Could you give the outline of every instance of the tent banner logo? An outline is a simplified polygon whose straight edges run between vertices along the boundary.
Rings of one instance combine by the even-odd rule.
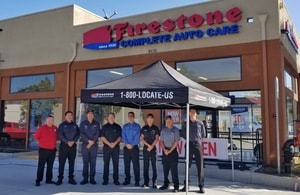
[[[114,97],[114,93],[92,93],[91,96],[91,98],[95,99],[96,98],[113,98]]]
[[[105,25],[88,31],[83,34],[83,48],[94,50],[102,50],[124,48],[166,43],[183,41],[196,39],[200,39],[204,37],[214,37],[235,34],[239,33],[239,27],[236,23],[240,21],[242,17],[242,12],[238,7],[234,7],[223,13],[219,10],[208,12],[204,15],[198,14],[193,14],[189,16],[182,14],[175,19],[171,19],[167,18],[162,21],[155,20],[148,23],[142,22],[143,23],[132,24],[128,22],[120,23],[113,25]],[[198,29],[205,25],[209,27],[206,29]],[[215,24],[219,25],[225,23],[227,25],[214,27]],[[176,30],[175,34],[171,32]]]

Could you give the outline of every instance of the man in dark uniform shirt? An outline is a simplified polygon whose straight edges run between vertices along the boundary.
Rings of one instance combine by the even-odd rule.
[[[144,174],[144,182],[143,187],[149,187],[149,162],[151,159],[151,162],[153,174],[152,180],[153,184],[153,188],[157,188],[156,181],[157,183],[157,178],[156,157],[156,145],[159,139],[159,130],[157,126],[153,125],[154,120],[154,116],[151,113],[147,115],[146,119],[147,125],[144,126],[141,131],[141,140],[144,145],[143,150]]]
[[[87,113],[87,120],[83,121],[80,125],[80,133],[82,141],[82,148],[81,153],[82,151],[83,165],[83,173],[82,171],[83,180],[79,184],[83,185],[88,183],[88,178],[90,178],[90,183],[95,185],[96,184],[97,184],[94,177],[95,177],[96,169],[96,163],[98,147],[97,141],[98,141],[100,130],[100,123],[95,120],[94,119],[94,111],[92,110],[88,110]]]
[[[59,171],[58,180],[56,184],[57,185],[61,185],[64,177],[64,169],[67,158],[68,159],[69,167],[69,183],[73,185],[77,184],[75,180],[74,179],[74,168],[77,149],[77,145],[76,143],[80,136],[80,133],[79,128],[75,122],[73,122],[73,112],[68,110],[65,114],[65,121],[60,124],[58,130],[58,136],[61,142],[60,144],[59,151]]]
[[[116,123],[115,122],[115,114],[113,113],[109,113],[108,118],[108,123],[103,126],[101,131],[100,138],[104,145],[103,148],[104,171],[103,174],[103,185],[107,185],[108,184],[109,176],[109,169],[110,159],[112,159],[113,165],[113,176],[114,184],[116,185],[120,185],[119,178],[119,160],[120,148],[119,144],[121,140],[122,134],[122,129],[120,125]]]
[[[190,121],[189,126],[189,165],[188,165],[190,169],[192,163],[193,157],[194,155],[197,168],[198,178],[199,193],[204,193],[204,178],[203,161],[202,148],[201,143],[201,139],[206,137],[206,132],[205,127],[202,121],[198,121],[197,118],[197,113],[196,109],[192,108],[191,107],[189,114]],[[185,125],[183,128],[183,136],[186,140],[186,132],[187,130]],[[185,186],[180,190],[182,191],[186,191],[186,187]]]

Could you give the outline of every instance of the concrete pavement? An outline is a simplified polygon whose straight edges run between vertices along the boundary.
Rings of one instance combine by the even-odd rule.
[[[34,186],[37,164],[37,155],[34,153],[24,153],[22,154],[0,154],[0,195],[30,195],[34,194],[45,195],[68,195],[72,194],[76,195],[83,194],[81,195],[93,194],[93,195],[110,193],[111,194],[155,194],[159,193],[168,194],[174,194],[171,189],[163,191],[157,189],[136,187],[133,184],[128,186],[115,186],[110,175],[110,184],[106,186],[101,185],[102,181],[103,165],[103,160],[101,156],[98,157],[97,162],[97,173],[96,177],[97,185],[93,185],[89,184],[85,185],[71,185],[67,183],[67,179],[65,179],[63,184],[60,186],[53,185],[42,182],[40,187],[36,187]],[[235,182],[230,181],[232,180],[231,170],[221,170],[213,165],[207,165],[205,169],[206,178],[205,185],[206,194],[230,195],[235,194],[262,194],[269,195],[280,194],[287,195],[296,193],[291,190],[294,190],[294,185],[297,180],[285,183],[281,180],[275,181],[287,186],[269,187],[277,184],[270,181],[275,179],[269,175],[254,173],[251,171],[235,171]],[[196,194],[197,189],[197,182],[195,166],[192,166],[191,173],[190,191],[189,194]],[[77,169],[75,178],[78,183],[82,180],[81,172],[82,168],[82,164],[81,157],[78,157],[76,168]],[[163,176],[161,162],[158,162],[158,185],[162,185]],[[184,175],[184,164],[180,163],[179,167],[180,181],[183,185]],[[124,180],[123,160],[120,158],[120,183]],[[54,176],[53,180],[57,181],[58,163],[57,158],[54,165]],[[180,192],[177,194],[185,194],[184,192]],[[142,169],[142,162],[141,164],[141,171]]]

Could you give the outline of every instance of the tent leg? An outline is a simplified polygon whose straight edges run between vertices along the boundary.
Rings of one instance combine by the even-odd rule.
[[[190,122],[189,115],[190,105],[191,104],[187,103],[186,112],[186,117],[187,115],[186,120],[186,151],[185,153],[186,157],[186,161],[185,166],[186,164],[185,177],[185,182],[186,194],[188,194],[189,182],[189,136],[190,132],[189,131],[190,127],[189,129]]]
[[[230,129],[230,144],[231,158],[232,173],[232,179],[233,183],[235,181],[234,170],[234,162],[233,149],[233,145],[232,130],[232,126]],[[232,124],[231,122],[232,118],[231,114],[230,116],[230,124]]]

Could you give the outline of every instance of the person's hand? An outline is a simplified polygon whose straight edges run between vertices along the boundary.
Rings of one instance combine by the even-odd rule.
[[[93,146],[89,143],[90,144],[87,144],[86,148],[89,149]]]
[[[165,149],[164,152],[165,155],[167,156],[169,154],[169,150]]]
[[[68,141],[67,143],[69,147],[72,147],[73,146],[75,142],[73,141]]]
[[[149,147],[147,147],[147,151],[150,152],[154,147],[155,146],[149,145]]]
[[[88,140],[88,142],[91,146],[95,144],[95,141],[91,140]]]
[[[131,144],[126,144],[127,149],[131,150],[133,147]]]
[[[109,146],[112,150],[115,146],[116,145],[112,142],[109,142]]]

